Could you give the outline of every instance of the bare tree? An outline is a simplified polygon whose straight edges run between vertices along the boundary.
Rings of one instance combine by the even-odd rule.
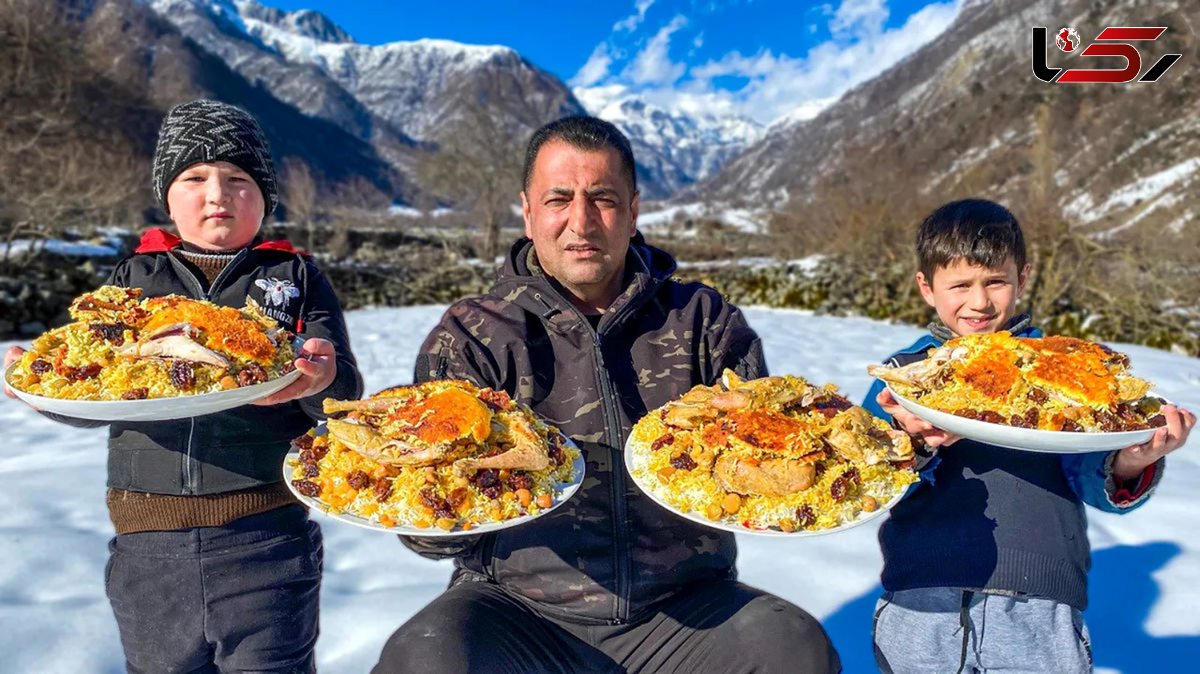
[[[288,219],[295,225],[303,228],[306,235],[305,249],[314,251],[316,221],[320,215],[317,209],[318,200],[317,185],[307,164],[302,160],[292,156],[283,161],[284,187],[284,205],[287,209]]]
[[[0,0],[0,176],[0,221],[8,244],[21,237],[35,240],[27,255],[39,253],[37,242],[59,234],[71,227],[103,224],[127,218],[139,210],[137,196],[146,192],[145,167],[122,124],[129,118],[121,111],[139,108],[135,92],[110,89],[103,76],[92,70],[93,62],[77,54],[81,26],[65,14],[61,4],[31,0]],[[7,245],[3,256],[6,262],[13,247]]]
[[[429,154],[419,166],[418,175],[422,186],[434,195],[436,200],[466,211],[479,223],[484,235],[483,253],[490,259],[499,254],[499,235],[502,224],[513,218],[513,208],[519,201],[523,144],[520,131],[490,113],[484,101],[464,107],[441,140],[436,151]]]

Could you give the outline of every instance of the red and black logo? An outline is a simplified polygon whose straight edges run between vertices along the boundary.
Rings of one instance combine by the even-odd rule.
[[[1036,25],[1033,29],[1032,54],[1032,65],[1034,76],[1047,83],[1103,83],[1156,82],[1183,56],[1177,53],[1164,54],[1142,75],[1142,53],[1131,43],[1138,42],[1154,42],[1166,32],[1167,27],[1105,27],[1091,44],[1081,50],[1079,34],[1074,28],[1065,27],[1055,33],[1054,44],[1061,51],[1068,54],[1078,52],[1081,58],[1094,57],[1120,57],[1125,59],[1126,65],[1123,69],[1102,68],[1062,68],[1050,67],[1047,62],[1047,28]]]

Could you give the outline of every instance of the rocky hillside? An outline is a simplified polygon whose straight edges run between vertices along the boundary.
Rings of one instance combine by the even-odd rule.
[[[1127,228],[1190,234],[1193,244],[1200,201],[1200,71],[1195,67],[1197,36],[1191,27],[1200,25],[1200,4],[1187,0],[1054,0],[971,0],[946,33],[878,77],[849,92],[813,120],[772,126],[762,139],[682,198],[706,195],[730,202],[771,203],[797,221],[834,210],[877,204],[879,211],[902,217],[953,198],[976,195],[999,199],[1028,219],[1059,219],[1095,235],[1118,235]],[[1046,84],[1031,75],[1031,26],[1076,26],[1086,44],[1105,26],[1169,26],[1167,33],[1155,43],[1141,45],[1144,72],[1162,53],[1183,53],[1183,59],[1156,84]],[[1083,63],[1047,44],[1049,64],[1076,68]],[[1087,59],[1090,67],[1121,68],[1123,59]]]

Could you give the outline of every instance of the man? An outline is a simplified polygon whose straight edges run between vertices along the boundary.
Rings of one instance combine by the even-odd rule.
[[[569,117],[537,130],[527,148],[522,199],[526,238],[517,241],[490,293],[453,304],[421,347],[415,379],[459,378],[506,391],[571,436],[583,450],[588,472],[580,492],[557,510],[531,523],[492,534],[452,539],[404,538],[407,546],[430,558],[455,557],[457,568],[450,588],[399,629],[387,642],[375,672],[823,672],[839,670],[837,655],[818,622],[795,605],[735,581],[733,535],[688,522],[653,503],[632,482],[623,466],[622,449],[634,421],[699,384],[714,384],[727,367],[748,378],[766,374],[760,341],[739,311],[706,285],[669,280],[676,266],[669,254],[645,244],[635,230],[639,204],[632,152],[627,139],[611,124],[591,117]]]

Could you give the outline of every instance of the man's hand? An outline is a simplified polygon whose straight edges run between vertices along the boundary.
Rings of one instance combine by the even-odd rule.
[[[1171,405],[1164,405],[1161,411],[1166,420],[1166,425],[1157,429],[1151,439],[1145,443],[1124,448],[1119,451],[1113,465],[1113,474],[1116,479],[1122,481],[1129,481],[1141,475],[1146,468],[1164,456],[1184,445],[1190,432],[1196,422],[1196,416],[1188,410]]]
[[[12,346],[5,352],[4,359],[4,370],[7,371],[8,367],[20,359],[26,350],[19,346]],[[5,381],[4,388],[4,394],[10,398],[17,398]]]
[[[950,445],[959,440],[961,436],[939,429],[900,406],[893,395],[890,389],[885,388],[876,396],[876,401],[884,411],[891,415],[898,426],[911,435],[919,436],[927,446],[934,449]]]
[[[298,358],[294,362],[295,368],[301,372],[301,377],[283,389],[252,404],[263,406],[269,406],[307,397],[325,390],[333,381],[337,368],[335,347],[330,341],[319,338],[311,338],[304,341]]]

